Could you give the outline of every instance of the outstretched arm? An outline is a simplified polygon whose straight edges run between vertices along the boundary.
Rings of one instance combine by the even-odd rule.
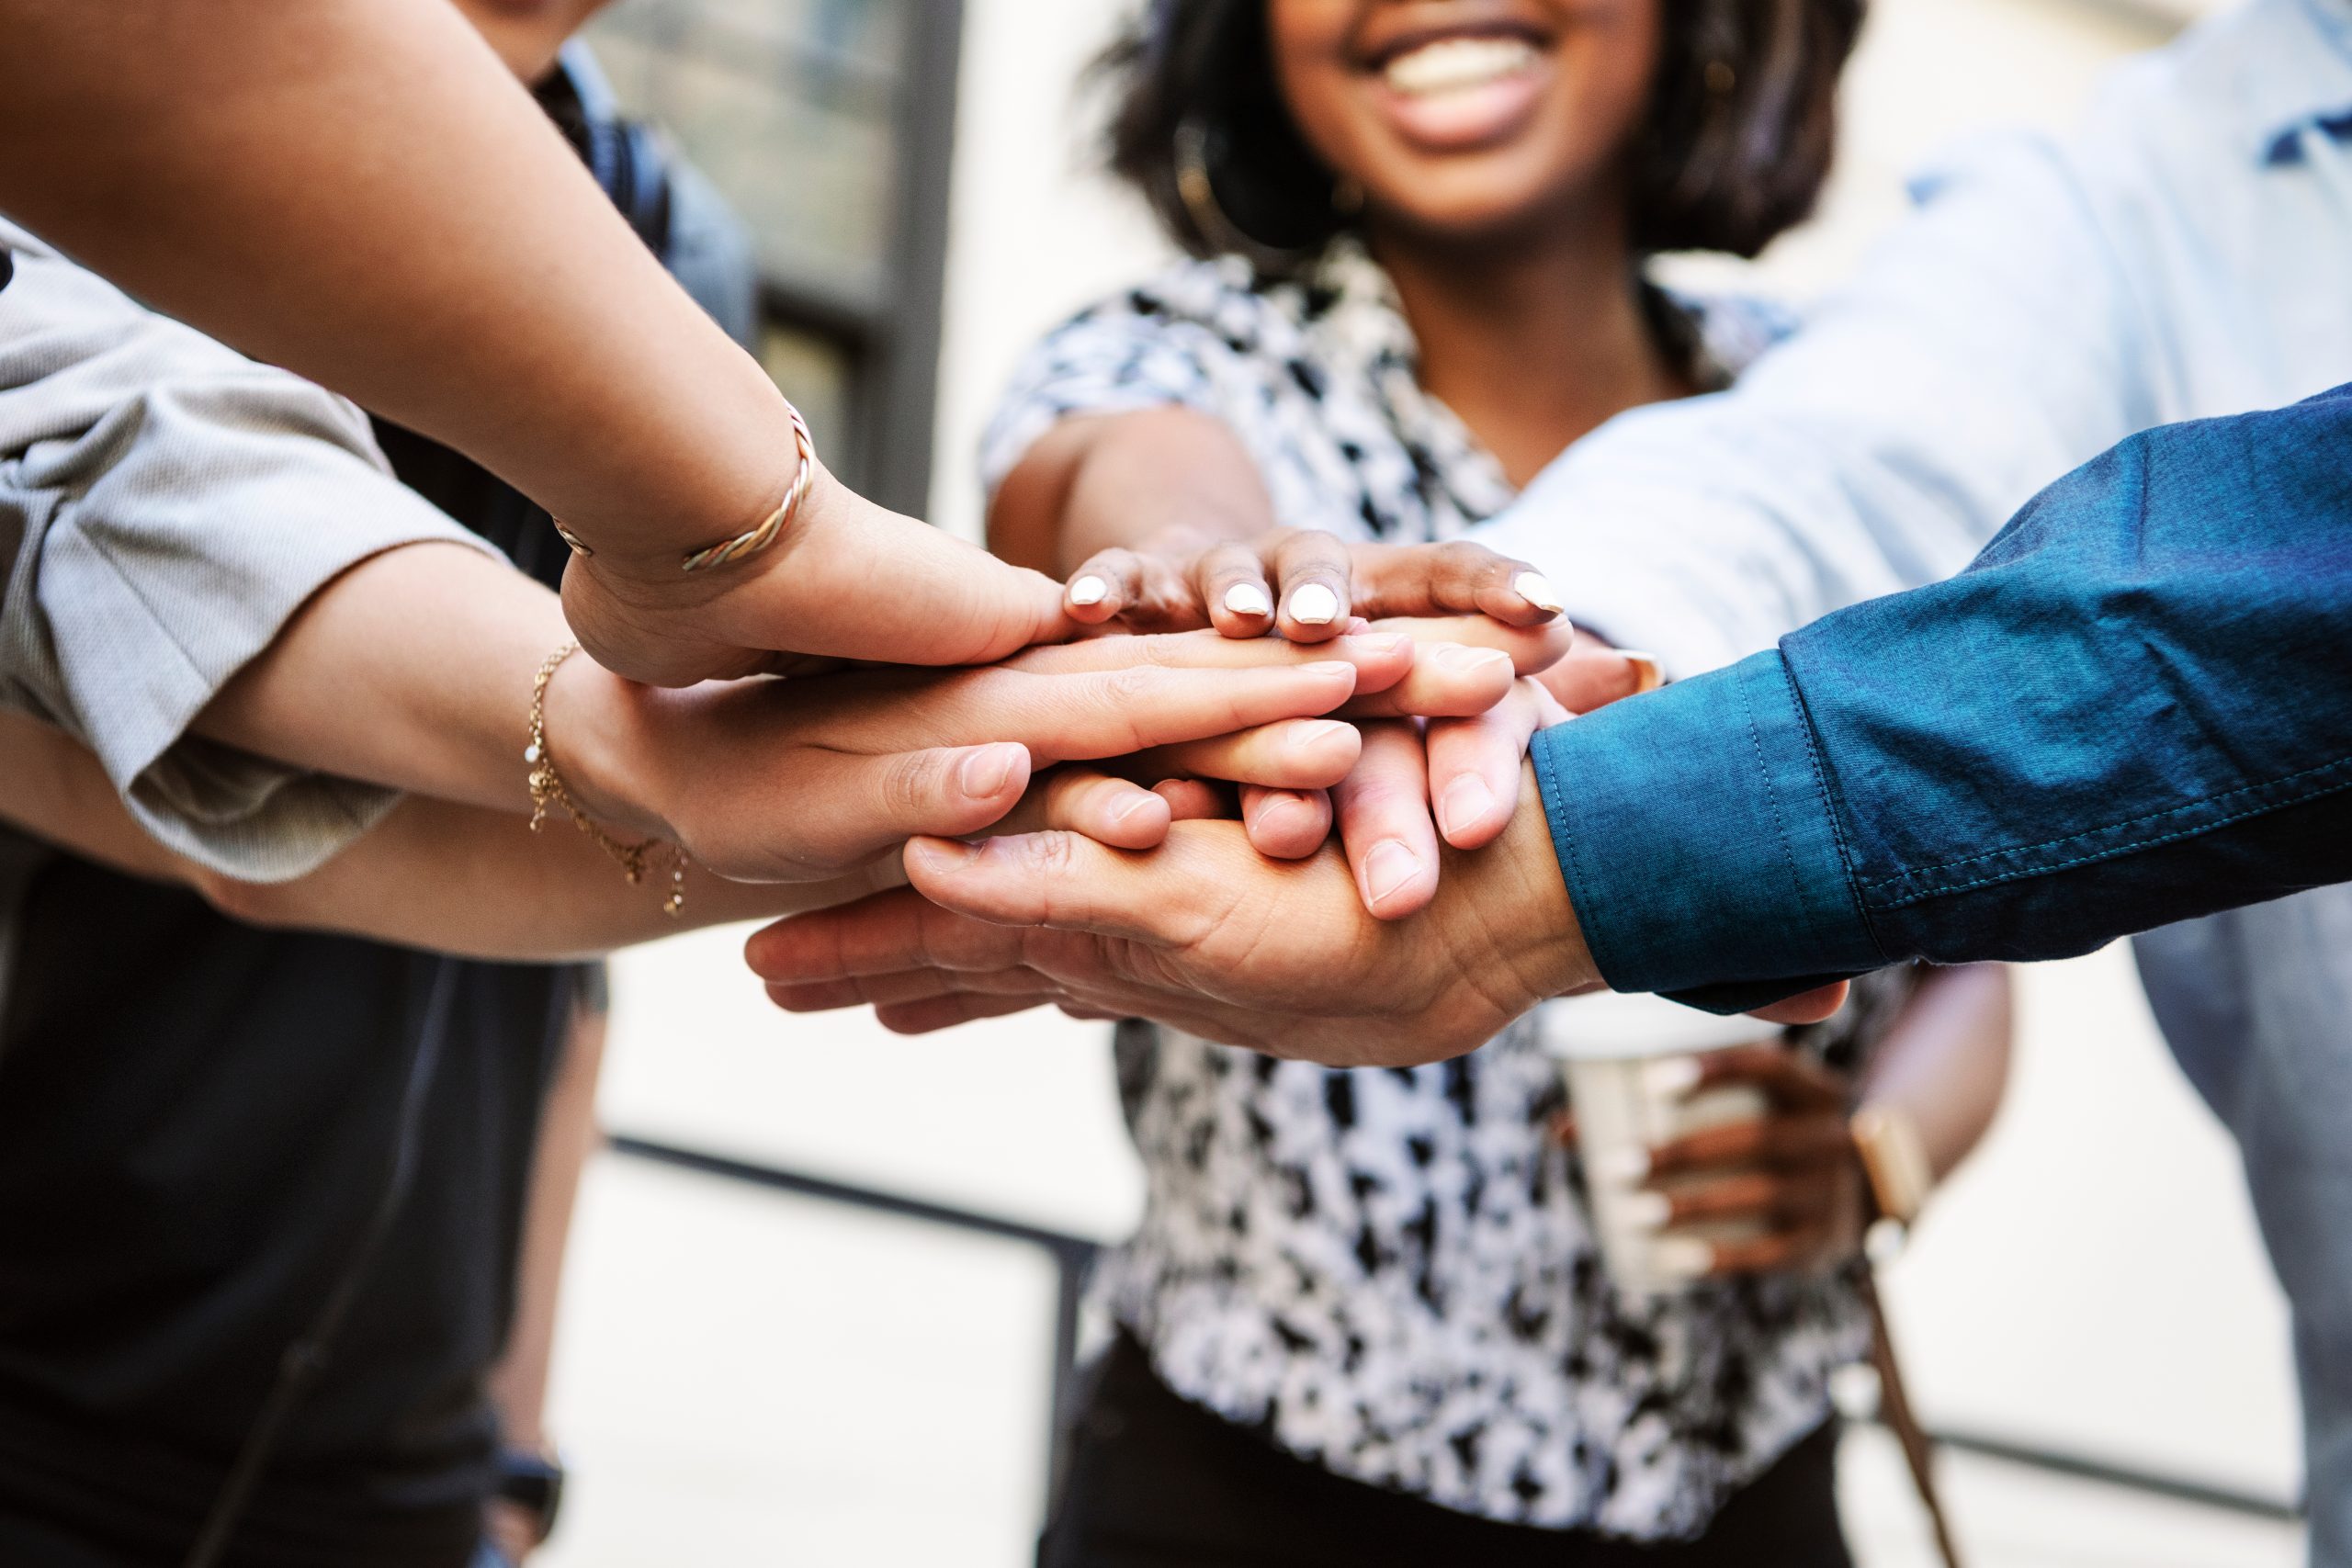
[[[563,519],[597,554],[575,566],[566,592],[582,641],[615,669],[671,685],[762,667],[777,651],[945,664],[992,659],[1066,631],[1053,584],[858,498],[822,472],[777,546],[754,559],[692,577],[680,570],[686,554],[746,532],[784,500],[797,465],[786,402],[761,368],[667,276],[492,51],[445,0],[322,0],[292,9],[264,0],[124,0],[96,12],[78,0],[5,0],[0,21],[0,208],[136,293],[259,358],[287,367],[475,457]]]
[[[1562,870],[1600,969],[1618,989],[1677,991],[1743,982],[1708,994],[1720,1006],[1916,957],[1945,964],[2064,957],[2176,920],[2352,877],[2352,685],[2335,678],[2352,589],[2352,478],[2338,457],[2352,441],[2352,386],[2278,411],[2164,427],[2132,438],[2038,496],[1968,570],[1951,581],[1838,612],[1747,660],[1542,733],[1532,749]]]
[[[93,755],[61,733],[19,715],[0,713],[0,818],[35,837],[129,874],[187,886],[231,918],[269,928],[327,930],[480,958],[551,962],[585,957],[690,929],[816,908],[864,896],[898,880],[888,859],[831,882],[780,886],[731,883],[707,874],[693,877],[679,918],[662,913],[662,887],[628,885],[616,864],[563,822],[536,838],[517,815],[421,797],[404,800],[375,829],[314,871],[290,881],[261,885],[227,876],[149,838],[120,803]]]
[[[1879,243],[1856,277],[1809,310],[1799,332],[1764,353],[1728,391],[1626,412],[1575,445],[1531,484],[1518,503],[1473,536],[1538,566],[1557,588],[1571,618],[1621,646],[1654,649],[1676,677],[1722,666],[1847,604],[1936,581],[1960,570],[2035,491],[2143,426],[2188,416],[2159,349],[2165,327],[2134,268],[2149,259],[2119,246],[2108,230],[2116,209],[2138,198],[2128,161],[2105,149],[2018,135],[1973,145],[1920,181],[1921,208]]]

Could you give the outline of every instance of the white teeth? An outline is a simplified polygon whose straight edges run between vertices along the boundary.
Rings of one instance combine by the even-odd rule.
[[[1521,39],[1475,37],[1442,39],[1423,45],[1388,62],[1383,76],[1389,88],[1408,96],[1429,96],[1486,85],[1533,66],[1538,61],[1538,51]]]

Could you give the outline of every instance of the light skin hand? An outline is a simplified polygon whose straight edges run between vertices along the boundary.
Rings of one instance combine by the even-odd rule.
[[[777,542],[760,556],[698,574],[682,572],[679,550],[628,556],[608,549],[570,562],[563,583],[564,612],[584,648],[612,669],[643,682],[666,686],[784,670],[808,656],[929,666],[979,664],[1070,636],[1078,628],[1061,614],[1059,588],[1049,579],[1000,560],[929,525],[866,502],[820,468],[819,478]]]
[[[1410,645],[1376,635],[1306,649],[1197,635],[1167,638],[1127,638],[1033,650],[1003,664],[945,672],[870,670],[779,681],[710,683],[677,693],[633,684],[577,656],[560,669],[547,697],[549,750],[585,811],[618,830],[673,839],[719,874],[747,881],[801,881],[836,876],[916,834],[970,835],[997,823],[1022,797],[1034,772],[1055,763],[1233,737],[1200,752],[1237,777],[1282,785],[1324,780],[1347,767],[1334,734],[1289,723],[1336,710],[1363,684],[1393,685],[1409,669]],[[1133,843],[1140,819],[1102,829],[1108,842]],[[1154,812],[1133,788],[1107,797],[1130,811]]]

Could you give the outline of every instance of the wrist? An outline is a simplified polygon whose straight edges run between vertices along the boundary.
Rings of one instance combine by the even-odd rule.
[[[560,776],[584,813],[611,830],[670,839],[672,833],[661,763],[667,694],[616,676],[582,650],[562,661],[549,680],[545,703],[547,743]]]
[[[1603,985],[1587,944],[1556,860],[1531,768],[1524,764],[1519,807],[1502,837],[1486,849],[1469,852],[1489,882],[1492,896],[1476,900],[1475,907],[1498,966],[1515,984],[1521,1010],[1555,998],[1602,988]]]

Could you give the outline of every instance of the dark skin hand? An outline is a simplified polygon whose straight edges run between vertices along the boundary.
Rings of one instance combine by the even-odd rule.
[[[1752,1224],[1760,1231],[1753,1239],[1713,1239],[1713,1277],[1826,1269],[1858,1254],[1866,1224],[1865,1180],[1848,1125],[1855,1090],[1850,1080],[1793,1049],[1762,1043],[1698,1056],[1700,1075],[1683,1099],[1739,1084],[1761,1091],[1770,1109],[1765,1117],[1705,1128],[1651,1149],[1647,1188],[1667,1199],[1666,1235],[1694,1225]],[[1563,1112],[1554,1122],[1555,1136],[1573,1147],[1577,1132],[1573,1113]]]

